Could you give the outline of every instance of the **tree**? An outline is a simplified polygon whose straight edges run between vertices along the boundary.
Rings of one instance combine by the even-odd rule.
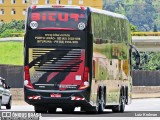
[[[140,68],[138,69],[145,70],[160,70],[160,52],[140,52],[140,57],[141,59],[140,64]],[[133,65],[133,68],[136,69],[135,60],[134,54],[133,53],[132,59],[133,63],[132,61]]]
[[[8,23],[1,23],[0,26],[0,37],[10,37],[15,36],[11,33],[23,33],[24,31],[25,25],[24,24],[24,20],[20,20],[20,21],[13,20],[12,22]]]
[[[139,31],[137,27],[138,26],[136,26],[132,24],[130,24],[131,33],[132,32],[138,32]]]
[[[115,11],[117,13],[119,13],[125,15],[124,1],[125,0],[117,0],[115,3],[116,8]]]
[[[160,52],[158,53],[153,53],[151,57],[150,55],[150,60],[149,61],[145,66],[147,70],[160,70]]]
[[[1,23],[0,26],[0,34],[4,32],[6,30],[5,23]]]
[[[153,32],[158,32],[157,27],[157,26],[158,25],[154,24]]]
[[[154,22],[157,26],[157,30],[160,29],[159,24],[159,20],[158,16],[159,6],[157,5],[155,5],[157,3],[158,4],[157,0],[156,3],[154,0],[154,5],[153,4],[153,0],[135,0],[132,4],[131,0],[128,0],[128,3],[127,0],[116,0],[111,2],[107,0],[104,0],[104,9],[107,10],[114,12],[120,13],[126,15],[130,22],[136,26],[141,31],[149,31],[153,30],[154,24]]]

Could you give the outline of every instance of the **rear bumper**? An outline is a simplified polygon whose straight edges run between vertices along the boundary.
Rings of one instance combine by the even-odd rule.
[[[81,106],[91,106],[89,102],[90,100],[90,95],[89,88],[84,90],[78,91],[80,90],[72,91],[57,91],[41,90],[33,90],[24,88],[25,100],[28,104],[36,106],[37,105],[46,105],[44,106],[49,107],[53,106],[55,107],[72,106],[79,107],[79,106],[83,107]],[[60,94],[63,96],[56,98],[50,97],[51,94],[54,94],[52,93],[56,94]],[[29,99],[29,96],[38,96],[41,98],[37,99]]]

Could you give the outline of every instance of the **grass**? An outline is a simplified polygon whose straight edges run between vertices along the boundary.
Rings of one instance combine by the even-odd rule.
[[[4,64],[15,65],[23,65],[23,43],[19,42],[0,42],[0,64]]]

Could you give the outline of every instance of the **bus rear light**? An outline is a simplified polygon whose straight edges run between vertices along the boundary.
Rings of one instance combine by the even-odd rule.
[[[89,87],[89,68],[87,67],[85,67],[84,71],[83,82],[79,88],[79,90],[85,89],[85,88]]]
[[[37,6],[35,5],[36,6],[32,6],[32,11],[34,8],[35,10]]]
[[[31,89],[34,89],[30,80],[29,67],[30,66],[25,66],[24,71],[24,86]]]
[[[89,82],[84,82],[84,84],[85,86],[89,86]]]
[[[27,80],[24,81],[24,86],[30,89],[34,89],[31,83],[32,82],[30,82]]]
[[[85,67],[83,79],[84,83],[86,81],[89,81],[89,68],[87,67]]]
[[[81,90],[89,87],[89,82],[83,82],[80,88],[78,89]]]

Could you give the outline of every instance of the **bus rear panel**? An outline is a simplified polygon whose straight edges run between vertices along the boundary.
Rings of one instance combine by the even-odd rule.
[[[71,104],[76,107],[89,100],[89,67],[87,66],[86,59],[87,52],[86,49],[87,33],[86,35],[87,17],[87,12],[79,7],[75,9],[63,8],[39,8],[32,6],[34,7],[29,7],[28,12],[26,32],[25,39],[25,65],[24,69],[25,75],[24,85],[25,93],[25,100],[26,102],[35,106],[40,104],[43,105],[57,107],[62,107],[66,105]]]
[[[129,104],[131,100],[132,83],[131,72],[131,38],[129,28],[129,22],[125,16],[107,11],[87,7],[73,6],[31,6],[28,8],[28,12],[26,24],[26,30],[24,44],[25,53],[24,76],[24,86],[25,102],[34,106],[36,112],[52,112],[57,108],[62,108],[63,111],[73,112],[75,107],[81,107],[81,111],[92,112],[102,112],[106,109],[112,109],[113,112],[124,112],[125,104]]]

